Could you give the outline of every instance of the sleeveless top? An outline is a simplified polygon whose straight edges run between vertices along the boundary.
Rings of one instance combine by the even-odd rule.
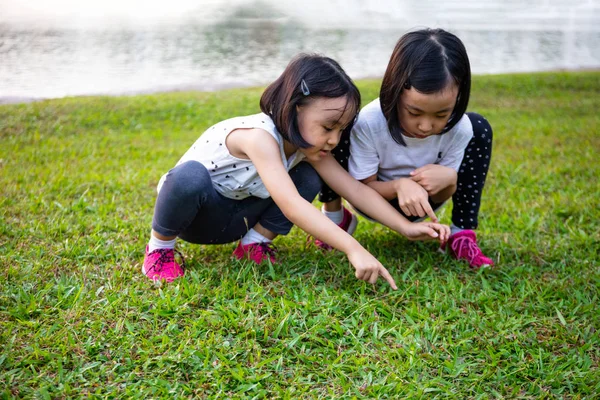
[[[287,160],[284,150],[284,140],[269,116],[263,113],[233,118],[218,123],[205,131],[182,157],[176,165],[192,160],[197,161],[203,164],[209,172],[215,190],[226,198],[238,200],[253,196],[265,199],[271,197],[251,160],[237,158],[230,154],[225,142],[226,138],[233,130],[243,128],[247,129],[254,128],[260,128],[269,133],[278,142],[282,163],[288,171],[304,159],[304,155],[298,150]],[[168,174],[161,176],[157,189],[159,192]]]

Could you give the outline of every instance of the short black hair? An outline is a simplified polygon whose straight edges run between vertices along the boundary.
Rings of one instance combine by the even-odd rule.
[[[280,77],[267,87],[260,98],[260,107],[263,112],[270,116],[280,134],[292,144],[301,148],[307,148],[313,146],[302,138],[297,121],[297,107],[305,105],[315,98],[321,97],[330,98],[346,97],[348,101],[341,115],[351,106],[352,115],[357,115],[360,109],[361,97],[359,90],[342,68],[335,60],[321,55],[301,53],[292,59]],[[355,119],[345,129],[351,130]]]
[[[464,45],[458,37],[442,29],[423,29],[407,33],[400,38],[395,47],[383,78],[380,93],[380,100],[382,111],[386,119],[391,136],[399,144],[406,145],[402,137],[402,128],[399,119],[398,105],[403,90],[413,88],[422,93],[429,94],[438,92],[446,88],[450,82],[455,82],[458,87],[457,102],[442,133],[446,132],[456,125],[466,111],[469,102],[471,83],[471,71],[468,56]]]

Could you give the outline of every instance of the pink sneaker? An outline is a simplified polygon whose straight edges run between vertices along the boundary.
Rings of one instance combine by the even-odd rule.
[[[477,243],[475,231],[469,230],[464,230],[451,236],[448,241],[450,255],[459,260],[466,259],[472,269],[477,269],[484,267],[493,266],[494,264],[492,260],[483,254]]]
[[[253,243],[246,245],[242,245],[240,241],[237,247],[234,251],[232,255],[239,259],[247,258],[253,261],[258,264],[268,259],[274,264],[276,261],[275,254],[277,250],[272,242]]]
[[[147,245],[142,271],[145,275],[152,280],[155,281],[165,280],[166,282],[170,282],[179,277],[184,275],[184,264],[183,257],[179,251],[172,249],[156,249],[149,253]],[[175,252],[179,255],[182,261],[181,266],[175,261]]]
[[[358,220],[356,216],[344,207],[343,208],[343,218],[341,222],[338,226],[349,234],[352,235],[356,229],[358,222]],[[316,246],[325,251],[329,251],[333,249],[330,245],[318,239],[315,239],[314,242]]]

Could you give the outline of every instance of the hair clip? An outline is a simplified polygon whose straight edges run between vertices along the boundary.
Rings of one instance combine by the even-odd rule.
[[[302,93],[306,96],[310,95],[310,91],[304,79],[302,79],[301,82],[301,87]]]

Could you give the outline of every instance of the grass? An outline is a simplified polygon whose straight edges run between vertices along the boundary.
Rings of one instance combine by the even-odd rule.
[[[207,93],[182,93],[124,97],[71,98],[0,107],[0,398],[132,397],[284,398],[595,398],[600,391],[600,253],[600,162],[600,72],[550,73],[475,77],[470,109],[486,115],[495,130],[493,160],[482,204],[479,235],[483,249],[499,264],[497,269],[475,272],[437,252],[434,243],[413,243],[363,219],[355,236],[387,266],[400,288],[394,292],[382,281],[374,287],[356,279],[341,252],[324,255],[305,244],[305,234],[295,228],[289,236],[277,239],[281,264],[257,266],[229,258],[234,245],[202,246],[180,243],[188,263],[187,275],[176,283],[156,288],[139,271],[148,237],[157,181],[207,127],[225,118],[257,112],[261,88]],[[379,81],[360,81],[364,104],[377,96]],[[442,212],[443,221],[449,222],[450,208]]]

